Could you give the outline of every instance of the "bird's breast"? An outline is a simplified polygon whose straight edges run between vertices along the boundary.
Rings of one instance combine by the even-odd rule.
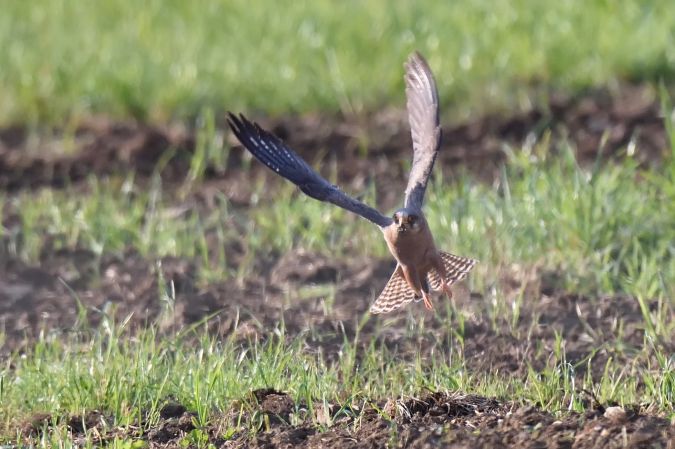
[[[408,266],[418,266],[425,263],[428,254],[435,249],[432,237],[427,227],[415,232],[409,231],[403,232],[399,232],[396,226],[390,226],[384,229],[384,236],[388,247],[393,256],[401,265]]]

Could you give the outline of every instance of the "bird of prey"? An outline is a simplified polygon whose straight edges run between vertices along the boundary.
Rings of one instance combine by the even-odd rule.
[[[279,138],[242,115],[228,114],[228,124],[242,145],[267,167],[297,185],[306,195],[321,201],[332,203],[365,218],[380,227],[389,250],[397,261],[397,265],[384,289],[370,308],[371,314],[390,312],[413,301],[423,300],[427,309],[432,310],[430,290],[442,291],[451,299],[450,285],[464,278],[477,262],[473,259],[457,256],[437,249],[422,209],[425,190],[440,146],[441,130],[439,123],[439,103],[437,89],[433,75],[425,59],[415,51],[408,59],[405,65],[405,79],[408,117],[412,135],[413,161],[405,193],[404,205],[391,216],[384,215],[375,209],[348,195],[322,177]]]

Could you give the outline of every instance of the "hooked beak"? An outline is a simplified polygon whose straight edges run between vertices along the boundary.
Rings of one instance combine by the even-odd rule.
[[[399,215],[398,218],[398,222],[397,229],[399,233],[405,232],[408,228],[408,217]]]

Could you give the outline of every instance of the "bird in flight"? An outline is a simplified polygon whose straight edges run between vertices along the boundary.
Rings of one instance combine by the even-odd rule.
[[[372,314],[384,313],[393,311],[413,301],[423,300],[427,309],[432,310],[431,290],[441,291],[451,298],[450,285],[465,278],[477,261],[438,250],[422,210],[425,191],[440,146],[441,132],[439,121],[439,104],[436,84],[432,73],[425,59],[419,53],[413,52],[405,65],[405,79],[408,117],[412,135],[413,151],[413,161],[405,193],[404,205],[391,216],[384,215],[377,210],[350,196],[326,180],[279,138],[243,116],[228,113],[228,124],[242,145],[267,167],[295,184],[307,195],[318,200],[331,203],[361,216],[379,226],[390,251],[398,263],[383,291],[369,309]]]

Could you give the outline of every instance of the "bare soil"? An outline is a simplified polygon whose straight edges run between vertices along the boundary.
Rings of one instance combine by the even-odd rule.
[[[207,427],[197,428],[194,414],[179,404],[169,403],[161,411],[161,421],[150,429],[145,425],[111,429],[109,418],[95,410],[84,416],[71,416],[66,421],[76,441],[84,438],[87,431],[90,439],[105,434],[101,443],[116,436],[129,440],[144,439],[151,448],[182,448],[198,434],[219,448],[379,448],[386,447],[429,448],[433,447],[468,448],[672,448],[675,444],[675,425],[662,418],[648,415],[638,408],[631,409],[597,406],[582,414],[570,413],[560,418],[534,408],[477,396],[446,392],[429,393],[419,398],[401,398],[364,404],[362,409],[315,404],[313,417],[305,404],[298,405],[284,392],[269,389],[254,391],[243,399],[237,408],[258,417],[259,427],[223,435],[224,430],[236,425],[236,416],[226,414]],[[55,418],[47,415],[37,415],[23,425],[23,435],[34,436],[48,430]],[[291,426],[292,421],[301,422]]]
[[[46,330],[49,339],[96,326],[107,312],[122,316],[132,313],[130,332],[153,321],[167,334],[214,313],[208,327],[219,336],[235,334],[243,340],[264,339],[268,329],[284,320],[288,339],[312,329],[307,351],[320,351],[326,358],[338,353],[345,336],[353,342],[358,318],[365,314],[374,292],[386,283],[392,267],[388,261],[372,261],[363,266],[329,261],[326,257],[305,252],[281,259],[260,278],[239,285],[234,281],[217,282],[198,288],[194,283],[194,266],[188,261],[168,258],[161,261],[161,267],[133,253],[99,259],[84,251],[60,251],[44,258],[39,266],[29,266],[17,261],[7,261],[0,269],[0,320],[9,338],[2,351],[28,349],[41,328]],[[376,398],[362,410],[345,411],[315,403],[315,416],[280,390],[259,390],[241,398],[250,417],[257,411],[261,426],[255,437],[244,429],[224,439],[224,429],[232,428],[241,407],[237,404],[204,429],[196,429],[192,412],[172,402],[162,410],[162,421],[151,429],[144,425],[110,430],[111,419],[96,410],[84,417],[38,417],[23,426],[25,435],[42,431],[51,419],[67,419],[75,437],[84,437],[84,429],[106,430],[102,435],[148,440],[152,447],[178,447],[198,431],[218,447],[307,448],[356,447],[487,447],[674,447],[675,427],[663,418],[639,407],[619,412],[619,417],[605,414],[608,404],[597,404],[592,396],[585,397],[590,411],[583,415],[563,413],[558,417],[534,407],[526,407],[514,402],[453,393],[425,393],[419,398]],[[528,363],[536,369],[550,368],[557,333],[562,336],[568,362],[574,367],[579,384],[590,359],[593,379],[599,380],[608,358],[645,367],[656,362],[637,356],[644,341],[643,320],[636,300],[626,297],[589,298],[550,290],[548,286],[523,279],[527,293],[520,319],[514,326],[502,321],[490,322],[486,298],[461,289],[456,296],[457,308],[470,317],[465,324],[464,345],[454,339],[447,312],[441,306],[437,315],[429,316],[418,303],[413,313],[426,329],[417,341],[405,337],[410,318],[405,312],[386,318],[386,327],[374,317],[359,330],[360,341],[395,348],[402,359],[437,357],[453,349],[464,354],[469,371],[499,373],[505,376],[526,376]],[[334,307],[324,309],[324,297],[287,298],[285,294],[318,283],[338,286]],[[169,312],[158,299],[157,270],[162,270],[164,279],[174,281],[177,302]],[[86,308],[89,323],[78,324],[78,303]],[[675,343],[659,342],[669,351],[675,351]],[[289,259],[298,261],[296,266],[289,266]]]
[[[455,124],[445,123],[438,165],[450,172],[463,168],[486,180],[495,178],[506,158],[505,146],[511,146],[516,151],[524,144],[542,141],[555,153],[565,141],[572,143],[581,162],[593,162],[600,155],[603,159],[621,157],[634,150],[630,155],[643,164],[658,164],[668,149],[668,140],[654,89],[646,85],[626,85],[617,91],[595,90],[572,97],[558,93],[550,94],[548,103],[520,113],[490,115]],[[128,121],[121,122],[99,117],[80,122],[74,129],[45,129],[34,131],[20,125],[0,130],[0,188],[11,191],[42,186],[59,187],[74,185],[90,176],[127,175],[131,166],[139,178],[154,173],[162,159],[161,173],[166,185],[184,180],[189,168],[190,158],[195,151],[196,131],[181,125],[152,125]],[[261,124],[276,133],[308,160],[315,163],[322,157],[324,166],[337,165],[339,181],[345,183],[360,183],[373,178],[384,193],[389,184],[405,178],[411,155],[409,130],[405,113],[401,110],[386,110],[366,117],[332,117],[312,115],[274,119],[260,118]],[[229,194],[242,166],[242,151],[231,151],[224,169],[208,166],[204,175]],[[247,202],[246,194],[233,191],[230,200]],[[237,145],[236,141],[227,133],[227,143]],[[228,127],[222,120],[217,128],[223,130]],[[259,164],[253,164],[254,171],[260,169]]]
[[[207,328],[216,335],[236,335],[243,340],[265,338],[265,330],[284,320],[288,339],[310,330],[309,349],[329,357],[337,352],[346,335],[352,341],[359,321],[394,269],[391,260],[336,260],[301,250],[257,261],[257,277],[197,284],[197,261],[172,258],[147,260],[130,248],[125,253],[97,256],[87,250],[44,248],[38,262],[31,265],[11,256],[0,240],[0,330],[7,336],[0,353],[28,351],[41,332],[49,338],[61,338],[67,334],[84,334],[107,316],[131,317],[129,333],[154,322],[166,335],[212,315]],[[562,448],[655,447],[675,449],[675,425],[637,406],[622,413],[589,399],[589,411],[583,415],[564,413],[560,417],[506,400],[442,392],[420,394],[420,398],[375,398],[358,413],[331,408],[311,416],[282,391],[260,390],[241,397],[249,412],[269,417],[256,436],[241,432],[224,439],[222,431],[233,418],[224,410],[222,420],[200,430],[218,447],[416,447],[558,447]],[[449,324],[453,313],[440,299],[436,315],[426,313],[421,305],[385,318],[371,318],[359,332],[361,342],[375,339],[377,345],[396,349],[402,358],[427,357],[450,350],[462,353],[470,371],[498,373],[508,376],[526,376],[528,363],[538,371],[550,366],[558,335],[562,336],[566,357],[579,379],[587,373],[598,380],[608,359],[647,367],[655,361],[645,359],[643,318],[635,297],[587,297],[560,289],[549,272],[524,273],[515,269],[502,273],[504,282],[525,293],[519,319],[513,323],[501,320],[488,299],[459,285],[453,305],[467,317],[461,345]],[[553,94],[547,107],[505,117],[495,115],[444,128],[444,145],[439,158],[440,169],[453,174],[465,169],[486,180],[494,179],[506,158],[503,145],[519,146],[532,141],[547,141],[552,153],[567,139],[575,145],[581,162],[631,156],[646,166],[657,164],[666,155],[667,139],[653,91],[646,86],[627,86],[615,93],[596,92],[572,98]],[[94,118],[69,133],[59,130],[35,134],[21,127],[0,130],[0,188],[9,196],[35,188],[76,187],[90,176],[124,176],[134,171],[140,179],[152,175],[167,152],[173,152],[160,173],[168,189],[185,181],[196,142],[195,131],[178,126],[158,126]],[[388,206],[400,199],[386,197],[387,187],[403,185],[410,156],[409,137],[404,115],[399,111],[387,111],[364,120],[307,116],[263,122],[312,162],[337,163],[339,181],[357,186],[374,179],[382,192],[379,198]],[[152,447],[178,447],[195,428],[192,412],[179,404],[167,403],[158,426],[115,429],[120,435],[148,440]],[[205,181],[195,188],[203,198],[222,190],[232,202],[246,208],[250,193],[246,189],[243,151],[230,151],[226,168],[207,167]],[[74,436],[83,436],[86,429],[109,428],[110,417],[96,410],[83,417],[36,416],[22,428],[26,435],[41,432],[57,420],[67,419]],[[171,307],[158,299],[160,275],[176,289],[175,303]],[[332,306],[307,286],[335,286],[336,298]],[[424,331],[416,341],[405,337],[412,318]],[[236,265],[240,249],[228,248],[228,262]],[[675,353],[675,340],[655,343]],[[289,298],[288,292],[310,291],[301,298]],[[9,227],[13,217],[3,213],[3,226]],[[267,176],[267,172],[252,164],[258,176]],[[631,142],[635,142],[636,154],[630,154]]]
[[[196,285],[196,268],[193,262],[174,258],[165,258],[157,262],[145,259],[133,252],[118,256],[104,256],[101,260],[87,250],[61,250],[44,255],[39,264],[31,266],[14,259],[6,259],[0,265],[0,326],[7,337],[0,353],[26,349],[41,332],[54,338],[97,326],[105,316],[125,317],[131,314],[130,330],[157,323],[161,331],[170,333],[213,315],[208,325],[212,332],[224,336],[235,333],[244,340],[264,337],[268,329],[283,321],[289,339],[311,329],[310,350],[320,350],[328,358],[337,353],[346,336],[351,340],[355,335],[358,322],[391,274],[393,262],[376,260],[358,264],[332,260],[326,256],[299,250],[283,256],[255,278],[214,282],[201,286]],[[517,323],[491,319],[490,301],[460,285],[455,294],[455,307],[468,317],[464,325],[464,343],[455,342],[455,350],[462,351],[469,367],[477,372],[499,372],[505,374],[526,375],[528,362],[537,370],[547,367],[559,333],[563,336],[567,358],[583,376],[590,360],[593,374],[600,376],[607,360],[648,363],[634,358],[644,342],[644,322],[637,300],[622,296],[592,298],[556,290],[540,282],[538,273],[522,279],[514,272],[511,281],[526,292]],[[371,318],[359,332],[366,345],[374,338],[380,344],[396,350],[401,357],[429,356],[454,338],[451,309],[444,306],[446,298],[439,298],[435,314],[427,314],[419,304],[413,304],[410,311],[417,319],[424,320],[422,337],[415,341],[407,337],[408,309],[382,318]],[[288,293],[322,285],[336,287],[335,303],[326,308],[325,295],[308,290],[304,297],[288,297]],[[159,269],[166,284],[173,283],[177,297],[171,308],[158,299]],[[675,350],[675,341],[659,342],[669,350]],[[81,306],[86,312],[87,322],[79,322]]]

